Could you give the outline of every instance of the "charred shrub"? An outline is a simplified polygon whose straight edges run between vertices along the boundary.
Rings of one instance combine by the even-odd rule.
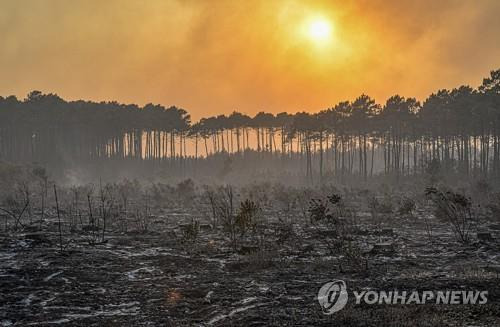
[[[404,196],[400,201],[399,207],[398,209],[398,213],[403,216],[409,216],[413,215],[413,214],[416,209],[416,201],[411,198]]]
[[[182,240],[185,242],[189,242],[193,243],[198,239],[200,231],[200,225],[198,221],[193,219],[191,222],[181,227],[182,235]]]
[[[355,212],[346,206],[341,196],[337,194],[333,194],[323,199],[315,199],[311,200],[309,208],[310,217],[313,224],[318,227],[319,235],[326,244],[331,253],[340,253],[341,257],[340,263],[341,271],[345,266],[355,270],[362,270],[366,268],[366,260],[362,254],[361,248],[358,243],[358,239],[355,235],[356,225],[355,220]]]
[[[471,199],[461,194],[450,191],[442,191],[434,187],[430,187],[425,190],[426,197],[431,200],[435,207],[434,213],[437,218],[450,224],[457,240],[463,243],[468,243],[470,239],[470,233],[477,220],[477,216],[474,208]]]
[[[240,235],[244,236],[249,230],[254,228],[256,224],[256,218],[260,210],[260,208],[256,203],[248,199],[242,202],[241,202],[238,214],[236,216],[235,222],[235,226]]]
[[[257,227],[257,220],[258,214],[262,211],[259,205],[252,201],[248,199],[240,203],[240,206],[236,214],[232,214],[226,215],[222,221],[224,231],[228,235],[235,250],[242,239],[251,231],[256,231]]]
[[[206,199],[211,212],[212,218],[212,223],[214,227],[220,224],[224,225],[228,223],[234,219],[234,209],[235,195],[232,186],[229,185],[225,186],[215,187],[204,186],[204,194],[203,198]]]
[[[335,226],[339,223],[340,219],[345,213],[346,209],[342,200],[341,196],[337,194],[333,194],[325,198],[327,199],[311,199],[310,201],[308,210],[310,217],[312,223],[324,223]]]

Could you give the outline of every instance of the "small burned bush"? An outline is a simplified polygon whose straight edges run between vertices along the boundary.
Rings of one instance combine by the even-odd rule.
[[[189,242],[194,243],[198,238],[200,230],[200,225],[198,221],[193,219],[191,222],[181,227],[182,233],[182,240],[185,242]]]
[[[230,239],[235,251],[242,238],[248,234],[251,230],[255,231],[257,224],[257,219],[259,212],[260,214],[261,209],[256,203],[248,199],[240,203],[240,206],[236,214],[230,214],[226,215],[222,221],[223,229]]]
[[[341,241],[344,239],[350,238],[355,225],[355,213],[345,205],[341,196],[337,194],[333,194],[323,199],[311,199],[308,211],[310,216],[311,223],[318,228],[327,229],[325,232],[331,237],[334,237],[336,241]]]
[[[220,224],[224,225],[234,218],[234,204],[236,196],[231,185],[226,186],[212,187],[208,186],[204,186],[204,194],[202,197],[206,199],[208,206],[212,216],[212,223],[214,227]]]
[[[325,199],[311,199],[308,210],[310,215],[311,223],[317,223],[322,222],[331,225],[337,225],[340,219],[345,212],[345,207],[342,201],[341,195],[334,194],[329,196]]]
[[[457,240],[463,243],[468,243],[470,239],[470,233],[477,220],[477,215],[471,199],[461,194],[450,191],[442,191],[434,187],[430,187],[425,190],[425,195],[431,200],[435,207],[435,217],[450,224]]]
[[[342,266],[348,266],[357,270],[361,270],[366,268],[366,259],[363,257],[361,249],[355,236],[355,229],[357,229],[355,222],[355,212],[346,206],[341,196],[337,194],[333,194],[323,199],[313,199],[310,203],[309,210],[311,221],[315,226],[319,226],[323,225],[327,230],[318,229],[319,235],[327,245],[331,253],[338,252],[341,256],[340,265],[342,271]]]
[[[411,216],[414,212],[416,209],[416,203],[414,199],[406,196],[401,199],[399,204],[398,213],[403,216]]]
[[[255,202],[249,199],[247,199],[241,202],[239,208],[235,210],[234,202],[236,197],[231,186],[225,186],[214,190],[210,189],[207,189],[206,194],[210,204],[213,216],[214,223],[221,223],[224,233],[226,233],[229,238],[235,251],[241,239],[248,234],[248,232],[255,229],[257,222],[257,218],[261,210],[260,206]]]
[[[254,228],[257,222],[256,221],[257,216],[261,209],[256,203],[248,199],[240,203],[239,211],[235,218],[235,227],[242,237],[250,230]]]

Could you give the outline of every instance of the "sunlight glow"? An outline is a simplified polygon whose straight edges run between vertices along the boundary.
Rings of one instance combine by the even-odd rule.
[[[314,41],[317,42],[324,42],[330,39],[331,35],[331,30],[332,28],[330,22],[324,19],[315,19],[309,23],[308,32],[309,37]]]

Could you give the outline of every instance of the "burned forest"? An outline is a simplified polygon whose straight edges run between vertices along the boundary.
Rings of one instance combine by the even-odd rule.
[[[0,326],[223,326],[500,327],[500,83],[500,1],[286,0],[261,1],[99,0],[0,0],[0,305]]]
[[[13,97],[1,98],[1,249],[2,324],[7,325],[53,324],[182,325],[330,325],[314,300],[318,287],[333,276],[348,282],[353,289],[450,290],[487,290],[489,302],[474,307],[462,304],[445,306],[413,304],[394,306],[349,304],[334,316],[346,325],[423,326],[455,326],[453,320],[492,326],[498,323],[500,208],[499,169],[500,71],[493,71],[478,89],[464,87],[436,92],[422,103],[393,95],[382,107],[366,95],[315,114],[258,114],[253,118],[236,112],[204,119],[191,125],[188,112],[175,107],[122,105],[117,103],[67,102],[55,95],[32,92],[22,102]],[[417,315],[429,324],[414,322]]]

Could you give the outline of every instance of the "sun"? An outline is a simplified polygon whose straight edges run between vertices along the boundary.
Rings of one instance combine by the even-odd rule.
[[[318,43],[323,43],[327,41],[331,38],[332,27],[330,22],[325,19],[315,19],[310,21],[308,25],[308,35],[310,39]]]

